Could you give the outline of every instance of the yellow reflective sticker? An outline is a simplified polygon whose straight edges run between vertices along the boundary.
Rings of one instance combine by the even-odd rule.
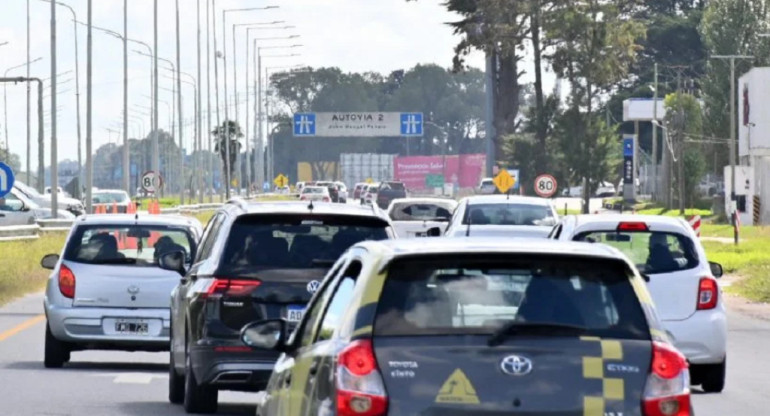
[[[599,397],[584,397],[584,409],[583,416],[604,416],[605,403],[603,398]]]
[[[470,381],[462,370],[458,368],[451,374],[441,387],[435,400],[436,403],[472,404],[479,404],[480,402],[475,390]]]
[[[589,379],[602,379],[604,375],[603,370],[603,360],[598,357],[583,357],[583,377]]]
[[[582,341],[593,341],[597,342],[601,340],[599,337],[593,336],[581,336],[580,339]]]
[[[624,400],[624,379],[614,379],[608,378],[603,380],[603,394],[605,399],[612,400]]]
[[[365,335],[367,335],[371,334],[373,327],[370,325],[363,327],[356,330],[352,333],[352,337],[355,338]]]
[[[605,360],[622,360],[623,358],[622,346],[620,341],[605,341],[601,341],[602,357]]]

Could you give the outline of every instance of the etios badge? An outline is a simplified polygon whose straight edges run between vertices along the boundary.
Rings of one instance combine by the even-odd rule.
[[[528,375],[532,370],[532,362],[528,359],[524,357],[513,355],[503,358],[500,364],[500,367],[504,373],[511,375],[517,376]]]
[[[307,290],[310,294],[314,294],[318,289],[320,285],[320,282],[316,280],[311,280],[307,285]]]

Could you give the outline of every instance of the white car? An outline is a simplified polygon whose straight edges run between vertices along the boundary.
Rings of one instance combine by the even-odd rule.
[[[366,204],[371,205],[376,201],[377,195],[378,190],[380,185],[379,183],[372,183],[367,186],[361,193],[361,200],[362,204]]]
[[[28,199],[34,202],[41,207],[46,208],[51,208],[52,202],[50,194],[42,195],[35,189],[18,180],[14,182],[13,187],[22,193]],[[58,209],[65,209],[76,216],[82,215],[86,212],[83,203],[76,199],[62,196],[62,194],[58,194],[57,199]]]
[[[462,199],[459,204],[446,231],[444,236],[453,237],[482,236],[487,237],[513,237],[546,238],[553,227],[558,221],[558,214],[551,200],[542,198],[513,195],[478,195]]]
[[[705,251],[691,226],[684,219],[659,216],[623,215],[595,215],[591,216],[567,216],[552,230],[551,238],[566,241],[584,241],[609,245],[622,251],[649,280],[647,286],[668,337],[690,362],[693,385],[701,385],[705,392],[720,392],[724,389],[725,376],[727,333],[727,321],[723,297],[716,279],[722,275],[722,265],[708,262]]]
[[[22,192],[15,188],[12,188],[9,193],[0,199],[0,226],[7,226],[30,225],[35,224],[37,220],[48,219],[53,218],[51,209],[42,207],[26,197]],[[74,214],[62,209],[58,209],[58,219],[75,219]]]
[[[303,201],[327,202],[331,202],[331,199],[328,187],[322,186],[305,186],[302,190],[300,194],[300,200]]]
[[[340,203],[346,203],[348,199],[348,190],[346,186],[343,182],[338,181],[333,183],[337,186],[338,192],[338,199]]]
[[[437,229],[439,235],[443,234],[454,211],[457,206],[457,202],[451,199],[431,198],[403,198],[393,200],[389,205],[387,213],[399,238],[424,237],[430,236],[431,230]]]

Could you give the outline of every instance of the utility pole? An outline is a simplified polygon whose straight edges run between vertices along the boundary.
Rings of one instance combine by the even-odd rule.
[[[154,39],[153,48],[153,107],[153,128],[152,151],[152,169],[154,172],[154,185],[156,198],[160,190],[160,173],[158,123],[158,86],[159,82],[158,75],[158,0],[154,0],[153,11],[153,35]]]
[[[490,178],[493,174],[493,169],[496,157],[495,152],[495,138],[496,134],[494,125],[495,101],[496,57],[496,54],[493,50],[486,53],[485,78],[485,112],[486,170],[486,175]]]
[[[657,121],[658,84],[658,64],[654,63],[654,84],[653,115],[654,122],[652,124],[652,160],[653,182],[652,193],[654,202],[658,200],[658,185],[659,180],[657,158],[658,145],[657,144],[657,132],[658,128],[656,123]]]
[[[184,166],[186,153],[184,148],[183,135],[183,131],[184,129],[182,125],[183,120],[182,105],[181,82],[180,65],[181,67],[180,56],[180,33],[179,10],[179,0],[175,0],[176,10],[175,16],[176,22],[176,71],[178,116],[179,132],[179,139],[181,155],[180,166],[180,174],[182,182],[182,186],[180,194],[180,205],[184,205],[185,187],[186,183]]]
[[[128,51],[127,12],[127,8],[128,0],[124,0],[123,39],[123,146],[123,189],[130,195],[132,195],[130,183],[130,166],[128,131]]]
[[[55,2],[51,2],[51,75],[51,167],[51,209],[53,218],[58,218],[58,172],[57,135],[57,73],[56,40],[56,6]]]
[[[730,195],[732,216],[731,216],[734,229],[734,242],[737,246],[739,240],[737,224],[735,220],[738,214],[737,210],[736,193],[736,179],[735,175],[736,153],[736,113],[735,104],[736,96],[735,73],[735,59],[754,59],[754,56],[744,55],[712,55],[711,59],[722,59],[729,60],[730,64],[730,131],[729,158],[731,169],[731,190]]]
[[[194,167],[196,189],[198,193],[198,203],[203,203],[203,187],[201,181],[201,171],[202,167],[200,158],[202,153],[202,139],[201,128],[202,124],[201,119],[201,69],[201,53],[200,4],[200,0],[196,0],[196,24],[197,64],[197,70],[196,87],[197,91],[196,96],[197,114],[196,132],[196,156],[193,160],[195,164]]]
[[[210,4],[209,0],[206,0],[206,35],[207,39],[206,46],[206,80],[207,112],[207,147],[206,160],[210,183],[206,187],[209,194],[209,203],[213,203],[213,193],[215,182],[214,169],[214,165],[211,154],[214,148],[212,145],[211,128],[211,112],[210,63],[211,53],[210,49],[211,39],[210,22],[211,24],[210,11]]]
[[[26,88],[26,165],[26,183],[28,186],[32,186],[30,180],[31,172],[31,87],[29,83],[27,83]],[[26,56],[26,77],[30,78],[30,69],[29,65],[30,57],[30,0],[26,0]]]
[[[86,209],[87,213],[93,213],[92,204],[93,172],[92,141],[92,0],[88,0],[87,11],[87,71],[86,116]]]

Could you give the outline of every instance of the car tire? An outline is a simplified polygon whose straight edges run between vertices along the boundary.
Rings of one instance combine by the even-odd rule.
[[[170,351],[169,370],[169,402],[173,404],[181,404],[184,402],[185,394],[185,376],[177,373],[175,366],[174,354],[173,349]]]
[[[186,412],[194,414],[208,414],[217,412],[218,390],[209,386],[199,384],[195,377],[192,366],[189,354],[186,357],[185,373],[184,394],[183,405]]]
[[[720,393],[724,390],[726,375],[726,358],[722,363],[704,366],[702,376],[702,388],[705,393]]]
[[[55,338],[50,329],[50,327],[47,323],[46,327],[44,351],[44,364],[45,368],[61,368],[64,364],[70,360],[70,351],[67,344]]]

